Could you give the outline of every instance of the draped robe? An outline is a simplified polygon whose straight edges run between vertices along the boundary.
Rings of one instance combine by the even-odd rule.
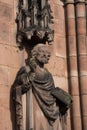
[[[30,97],[30,94],[28,98],[28,94],[27,94],[27,98],[28,100],[26,100],[26,104],[30,104],[32,105],[28,107],[27,111],[28,111],[32,109],[34,110],[30,111],[30,112],[30,116],[34,116],[32,117],[30,117],[29,120],[31,120],[32,120],[33,117],[33,123],[29,124],[28,125],[28,129],[26,126],[25,130],[62,130],[61,123],[59,117],[59,108],[56,103],[56,99],[51,95],[52,88],[53,90],[54,86],[55,88],[54,83],[51,73],[46,69],[44,69],[44,72],[42,74],[38,72],[35,73],[35,76],[33,80],[31,81],[30,82],[28,88],[24,87],[26,86],[22,84],[21,85],[20,80],[19,80],[22,74],[26,73],[25,68],[21,68],[17,76],[16,81],[14,85],[13,98],[15,102],[16,112],[16,123],[17,127],[16,130],[24,130],[23,121],[23,104],[22,97],[24,93],[27,93],[29,92],[27,91],[33,90],[29,93],[32,93],[31,95],[33,95]],[[30,101],[29,98],[31,98],[32,98],[32,101]],[[33,127],[29,127],[31,125],[32,124],[32,126]],[[25,112],[28,113],[29,113],[29,112]],[[29,103],[30,102],[32,103]],[[27,119],[26,120],[27,122]]]

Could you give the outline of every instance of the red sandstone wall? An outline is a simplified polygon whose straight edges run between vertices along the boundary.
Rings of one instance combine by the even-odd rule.
[[[10,92],[11,86],[15,78],[16,73],[21,65],[23,65],[24,60],[23,57],[23,52],[18,51],[18,48],[16,47],[15,36],[15,26],[14,19],[15,21],[14,14],[14,9],[13,0],[0,0],[0,130],[12,130],[12,125],[10,109]]]
[[[67,66],[67,54],[66,49],[67,51],[66,44],[66,37],[65,22],[65,14],[63,4],[60,0],[51,0],[51,6],[53,11],[54,21],[54,28],[55,32],[54,41],[52,58],[51,57],[50,64],[49,69],[50,69],[53,75],[55,83],[55,85],[60,87],[64,90],[68,91],[68,81]],[[71,130],[70,119],[69,111],[68,110],[67,126],[67,130]]]
[[[67,90],[67,71],[66,56],[66,41],[65,36],[66,38],[65,33],[65,25],[64,12],[63,3],[58,0],[53,1],[51,0],[51,7],[53,11],[54,21],[54,29],[55,33],[53,46],[50,46],[50,48],[52,55],[50,62],[50,65],[48,65],[49,69],[52,73],[54,77],[56,86],[59,86],[64,89]]]
[[[17,0],[0,0],[0,129],[5,130],[13,130],[12,126],[10,102],[10,94],[11,86],[15,78],[17,72],[21,65],[22,66],[24,63],[24,59],[23,50],[21,53],[18,49],[16,45],[15,36],[16,32],[15,17],[16,8],[15,6],[17,2]],[[52,46],[50,46],[50,48],[52,55],[49,65],[47,65],[47,66],[51,72],[53,74],[56,86],[58,86],[66,90],[68,90],[67,71],[66,52],[65,30],[65,28],[64,9],[61,1],[59,0],[51,0],[51,7],[53,11],[54,20],[54,24],[55,23],[53,27],[54,27],[55,33],[54,42]],[[69,130],[70,130],[69,121],[68,119],[68,126]]]

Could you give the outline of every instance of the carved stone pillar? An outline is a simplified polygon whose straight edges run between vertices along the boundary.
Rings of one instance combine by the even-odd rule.
[[[73,102],[71,116],[71,129],[74,130],[82,130],[81,122],[80,105],[79,90],[78,72],[77,59],[77,50],[76,45],[77,47],[76,42],[76,32],[75,17],[74,2],[74,0],[66,0],[64,1],[65,13],[66,27],[66,31],[67,47],[67,52],[68,62],[68,66],[69,82],[69,89],[73,97],[74,102],[73,100]],[[79,125],[78,123],[79,121]]]
[[[87,107],[86,109],[87,101],[87,86],[86,88],[87,84],[87,48],[86,48],[87,46],[86,41],[87,43],[86,38],[86,10],[85,6],[86,8],[85,3],[87,1],[83,0],[77,0],[75,1],[76,7],[75,5],[76,11],[76,18],[77,34],[77,42],[78,58],[79,77],[80,89],[81,104],[82,114],[81,112],[82,116],[82,130],[87,130]]]

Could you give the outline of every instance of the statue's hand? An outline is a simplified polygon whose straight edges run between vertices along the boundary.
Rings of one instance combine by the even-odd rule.
[[[21,75],[21,78],[22,84],[26,85],[29,84],[29,81],[27,73],[25,73]]]
[[[31,84],[27,74],[26,73],[21,76],[22,80],[22,94],[26,93],[31,87]]]

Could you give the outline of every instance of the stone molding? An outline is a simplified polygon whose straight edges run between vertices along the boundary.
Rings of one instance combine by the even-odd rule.
[[[61,0],[64,4],[65,5],[70,4],[74,4],[74,0]]]
[[[65,4],[63,5],[72,4],[83,3],[87,4],[87,0],[60,0]]]
[[[85,3],[83,4],[87,3],[87,1],[85,0],[75,0],[75,4],[81,3]]]

